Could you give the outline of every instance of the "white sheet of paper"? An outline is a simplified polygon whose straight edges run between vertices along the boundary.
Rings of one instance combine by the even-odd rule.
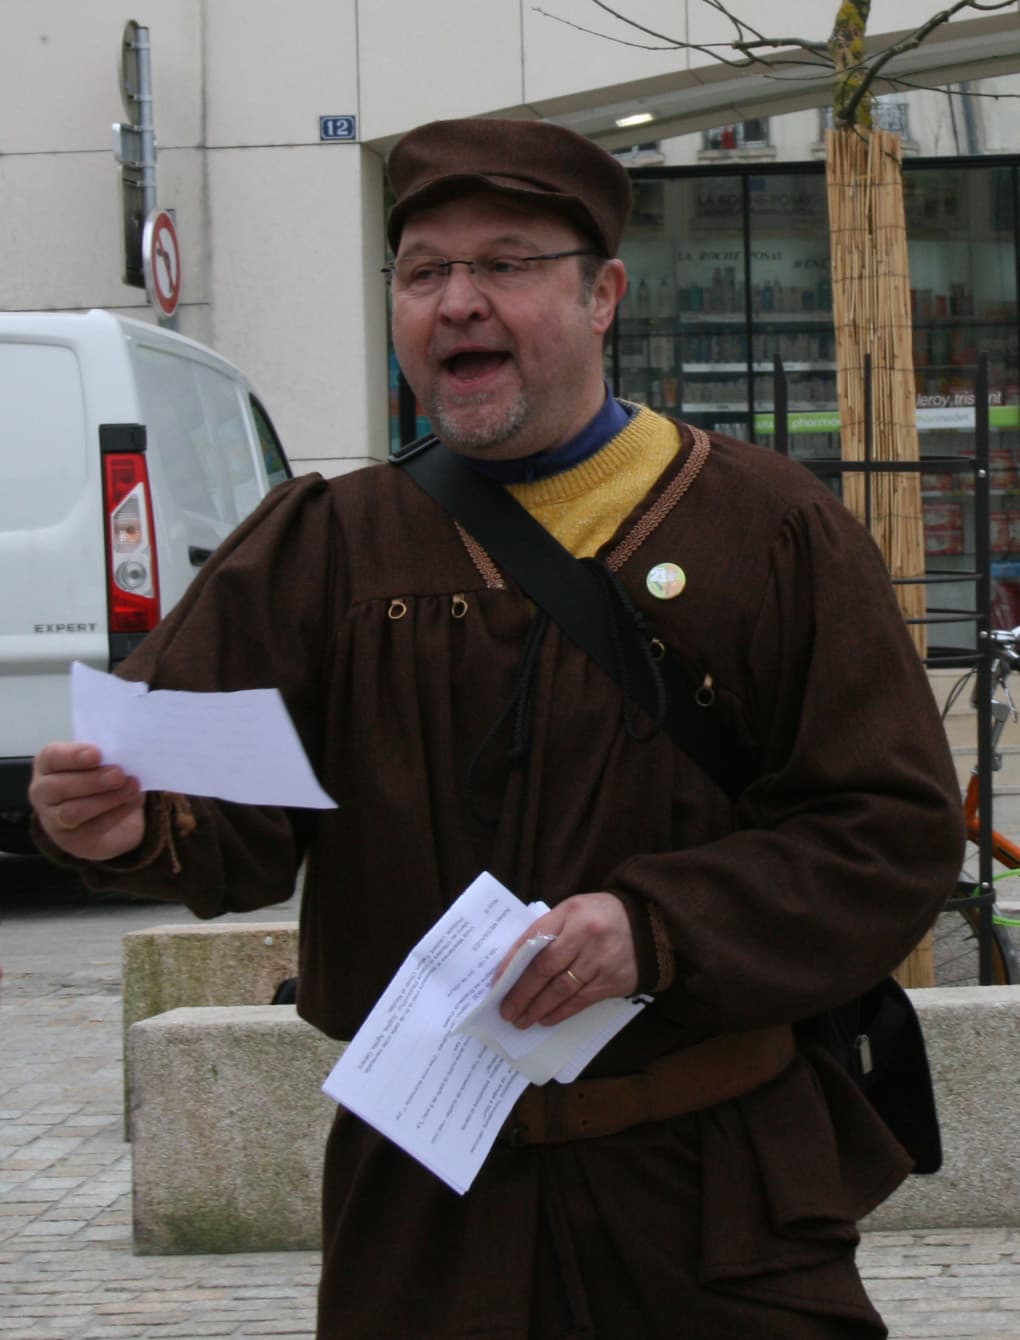
[[[244,803],[316,808],[337,807],[318,783],[279,692],[275,689],[247,690],[228,693],[151,690],[143,683],[126,681],[75,662],[71,666],[71,714],[75,741],[97,744],[105,762],[115,763],[137,779],[143,790],[165,790]]]
[[[539,902],[526,906],[487,872],[477,878],[412,950],[323,1085],[325,1092],[387,1136],[458,1192],[468,1190],[515,1102],[529,1082],[529,1071],[574,1077],[640,1006],[628,1001],[604,1003],[623,1007],[609,1018],[593,1007],[573,1018],[587,1023],[515,1029],[500,1019],[501,1028],[488,1024],[508,1045],[498,1048],[460,1027],[481,1003],[488,1018],[530,960],[545,949],[551,937],[537,936],[524,944],[494,988],[491,976],[509,947],[547,908]],[[529,1053],[542,1059],[529,1066]]]
[[[459,897],[413,949],[325,1081],[324,1091],[410,1153],[460,1194],[468,1189],[513,1105],[529,1081],[478,1039],[452,1032],[462,1016],[488,991],[492,976],[508,946],[547,908],[525,905],[489,874],[483,874]]]
[[[570,1018],[552,1027],[535,1027],[519,1030],[502,1018],[498,1008],[519,974],[511,982],[508,969],[490,992],[458,1026],[459,1030],[477,1037],[509,1061],[534,1084],[542,1085],[553,1079],[562,1084],[574,1080],[606,1044],[644,1005],[644,999],[613,998],[596,1002]],[[546,946],[539,945],[528,957],[528,962]]]

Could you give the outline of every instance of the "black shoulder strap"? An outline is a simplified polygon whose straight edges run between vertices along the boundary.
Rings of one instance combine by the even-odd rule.
[[[606,615],[605,587],[593,566],[576,559],[500,485],[466,465],[432,436],[417,441],[391,455],[391,463],[401,466],[428,495],[464,526],[574,642],[611,677],[624,684],[629,695],[655,718],[658,707],[655,685],[635,636],[622,637]],[[678,667],[667,659],[660,663],[668,689],[667,713],[662,728],[734,799],[751,778],[751,764],[745,752],[712,712],[695,704],[693,686],[686,682]]]

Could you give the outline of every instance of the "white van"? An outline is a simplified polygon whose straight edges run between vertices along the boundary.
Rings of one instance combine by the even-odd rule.
[[[113,669],[178,600],[203,561],[268,492],[292,473],[276,433],[249,383],[237,368],[205,347],[159,327],[96,310],[85,313],[0,313],[0,850],[30,850],[24,825],[31,758],[49,740],[70,738],[68,671],[74,658],[103,670]]]

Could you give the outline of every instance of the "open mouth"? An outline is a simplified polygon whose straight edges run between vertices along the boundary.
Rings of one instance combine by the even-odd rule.
[[[442,361],[444,369],[460,382],[476,382],[499,370],[509,359],[509,354],[504,351],[464,351]]]

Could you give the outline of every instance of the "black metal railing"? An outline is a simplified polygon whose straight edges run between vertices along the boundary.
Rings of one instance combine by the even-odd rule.
[[[907,619],[907,623],[933,626],[964,623],[974,625],[971,647],[931,647],[924,659],[928,668],[969,667],[976,669],[976,768],[979,803],[978,864],[978,893],[950,899],[946,910],[976,909],[980,984],[991,984],[993,978],[992,933],[995,896],[993,880],[993,818],[992,775],[994,771],[992,693],[995,650],[991,640],[990,433],[988,355],[983,353],[978,357],[974,385],[974,437],[972,454],[921,458],[916,461],[890,461],[875,458],[871,356],[867,354],[863,371],[865,415],[864,457],[859,461],[825,458],[797,458],[820,477],[840,477],[853,472],[864,476],[864,523],[871,529],[874,478],[881,473],[923,473],[936,465],[940,473],[972,476],[974,507],[974,569],[951,571],[927,568],[922,576],[893,579],[895,584],[924,584],[927,592],[949,583],[972,582],[974,591],[973,607],[965,609],[926,604],[925,615]],[[781,358],[773,359],[774,449],[789,455],[789,421],[787,379]]]

